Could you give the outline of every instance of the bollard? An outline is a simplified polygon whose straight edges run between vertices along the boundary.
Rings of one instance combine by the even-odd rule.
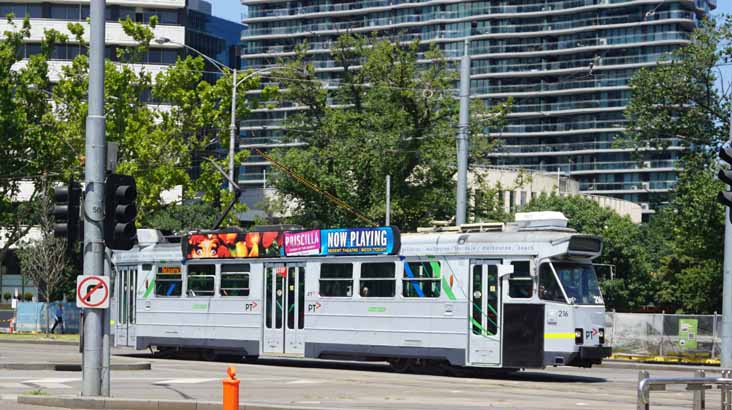
[[[639,371],[638,380],[637,403],[637,410],[649,410],[650,404],[650,396],[646,397],[644,393],[640,388],[640,382],[650,377],[649,372],[645,370]]]
[[[239,390],[240,380],[235,378],[236,373],[234,367],[228,367],[227,372],[228,378],[223,380],[223,410],[239,410]]]
[[[728,384],[722,384],[719,386],[721,393],[721,410],[730,410],[730,392]],[[722,370],[722,378],[726,379],[730,379],[730,370]]]

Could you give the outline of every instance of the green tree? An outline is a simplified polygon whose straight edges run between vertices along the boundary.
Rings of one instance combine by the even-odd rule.
[[[653,301],[656,287],[656,282],[651,273],[655,257],[648,253],[646,246],[648,239],[648,231],[646,227],[636,225],[627,217],[622,217],[610,209],[604,208],[591,199],[580,195],[569,196],[549,195],[541,194],[520,211],[543,211],[548,210],[562,212],[568,219],[568,226],[581,233],[597,235],[603,237],[603,251],[601,256],[595,260],[596,263],[614,265],[615,269],[615,280],[610,280],[609,275],[605,275],[602,285],[608,308],[625,311],[639,308]]]
[[[656,66],[639,70],[630,82],[632,95],[625,112],[629,123],[625,142],[638,149],[655,148],[667,148],[673,140],[678,145],[690,148],[701,146],[714,146],[727,140],[729,127],[730,91],[732,84],[728,79],[720,78],[718,63],[732,59],[732,19],[728,18],[718,22],[714,20],[705,21],[693,34],[688,46],[675,50],[667,59],[659,61]]]
[[[435,47],[426,49],[418,43],[404,44],[353,35],[344,35],[331,47],[331,55],[342,76],[333,90],[316,77],[313,55],[306,53],[307,44],[299,45],[296,57],[277,73],[283,85],[281,102],[303,107],[285,120],[285,141],[297,145],[291,148],[274,150],[271,154],[276,164],[287,168],[272,179],[279,194],[276,200],[292,215],[292,221],[307,226],[331,226],[362,225],[384,220],[385,176],[391,175],[392,222],[407,231],[435,219],[447,219],[454,213],[455,141],[458,105],[454,89],[456,73]],[[498,126],[505,117],[507,103],[490,108],[476,106],[471,129],[473,149],[479,156],[495,142],[479,132],[490,126]],[[335,196],[362,215],[358,216],[326,199],[327,194]],[[418,64],[418,58],[430,59],[430,64]],[[315,188],[306,186],[299,177],[311,182]]]
[[[224,188],[222,175],[216,171],[214,163],[226,168],[226,161],[217,153],[228,147],[228,130],[231,101],[231,76],[228,72],[212,84],[204,79],[204,60],[200,57],[189,57],[177,59],[175,64],[154,76],[137,65],[116,64],[108,60],[105,65],[105,94],[106,140],[119,142],[117,171],[136,177],[138,192],[138,209],[141,220],[151,222],[159,219],[146,219],[147,215],[165,207],[161,194],[178,186],[183,187],[183,199],[197,199],[216,205],[227,203],[234,196]],[[88,55],[82,53],[63,69],[60,81],[53,90],[53,99],[57,109],[56,115],[60,119],[59,132],[79,152],[83,152],[87,110],[88,68]],[[135,64],[148,51],[157,19],[151,17],[149,26],[134,23],[129,18],[120,22],[126,34],[138,42],[138,46],[118,49],[118,61]],[[246,117],[252,108],[257,106],[258,98],[246,97],[246,90],[259,88],[259,77],[253,76],[240,85],[237,104],[239,118]],[[89,46],[83,41],[84,30],[81,25],[72,23],[69,28],[83,48]],[[78,156],[74,167],[69,168],[73,172],[82,172],[83,156]],[[262,98],[267,98],[272,89],[267,87]],[[228,223],[239,223],[233,215]]]
[[[211,229],[219,217],[219,210],[207,203],[170,205],[155,211],[148,215],[144,222],[144,226],[152,226],[165,231],[170,231],[176,234],[183,234],[192,230]]]
[[[668,206],[664,208],[652,219],[651,225],[660,234],[668,250],[660,256],[657,272],[657,276],[661,285],[658,294],[658,302],[672,311],[691,313],[710,313],[721,310],[722,302],[722,272],[725,208],[715,200],[717,193],[724,190],[724,186],[716,177],[716,168],[706,155],[696,155],[685,160],[684,168],[674,189],[674,194]]]
[[[668,205],[661,208],[651,220],[648,229],[653,233],[658,259],[653,270],[660,286],[655,301],[669,310],[693,313],[708,313],[721,308],[721,269],[723,237],[723,207],[716,203],[716,194],[725,188],[714,177],[718,167],[716,148],[728,139],[732,92],[732,82],[720,74],[719,65],[732,59],[732,18],[726,17],[719,20],[705,21],[699,29],[695,30],[688,46],[677,50],[654,67],[640,70],[631,81],[632,96],[626,110],[629,125],[625,143],[637,149],[638,154],[649,149],[665,153],[672,144],[684,147],[677,183],[670,195]]]
[[[48,69],[48,59],[57,43],[66,41],[66,37],[53,30],[46,30],[41,43],[41,51],[22,64],[24,42],[30,35],[30,24],[27,18],[19,25],[10,14],[7,18],[10,28],[0,37],[0,135],[4,136],[0,149],[0,232],[0,265],[5,260],[8,250],[26,235],[38,218],[36,203],[40,192],[35,188],[41,178],[58,179],[64,164],[66,147],[62,139],[54,132],[56,122],[50,107],[43,96],[43,89],[49,86]],[[20,198],[21,187],[32,189],[27,198]]]

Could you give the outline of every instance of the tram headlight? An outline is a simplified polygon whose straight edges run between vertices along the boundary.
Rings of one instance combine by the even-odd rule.
[[[584,342],[584,336],[583,329],[581,328],[576,328],[575,331],[575,343],[578,345],[582,345]]]
[[[605,333],[604,328],[599,328],[598,333],[599,344],[601,344],[601,345],[605,343]]]

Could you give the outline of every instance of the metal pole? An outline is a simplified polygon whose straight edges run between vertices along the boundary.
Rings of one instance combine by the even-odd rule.
[[[457,195],[456,226],[466,223],[467,194],[468,144],[469,110],[470,86],[470,71],[469,40],[466,39],[464,43],[464,54],[461,60],[460,75],[460,94],[459,117],[459,131],[457,141],[457,149],[458,153],[457,164],[458,169],[457,178]]]
[[[110,397],[110,346],[110,332],[111,304],[109,309],[103,309],[103,324],[102,347],[102,362],[101,385],[101,396]],[[111,250],[105,249],[104,274],[111,282]]]
[[[85,146],[86,161],[85,166],[85,175],[86,191],[84,205],[85,210],[84,261],[84,275],[98,275],[103,272],[104,266],[103,222],[104,218],[106,146],[105,135],[104,101],[104,61],[105,39],[105,0],[91,0],[90,11],[91,24],[89,58],[89,98]],[[87,309],[85,318],[82,384],[82,396],[99,396],[101,391],[101,355],[102,311],[98,309]]]
[[[728,369],[732,368],[732,241],[729,236],[732,235],[732,224],[730,221],[730,211],[728,207],[725,207],[725,212],[724,249],[723,276],[723,303],[722,316],[720,365],[724,369]],[[732,113],[731,111],[730,122],[730,142],[732,142]],[[731,189],[728,185],[727,190]]]
[[[637,410],[649,410],[650,402],[650,396],[646,397],[646,393],[640,388],[640,383],[645,379],[650,378],[649,372],[645,370],[640,370],[638,376],[637,402]]]
[[[391,205],[390,190],[390,175],[386,175],[386,209],[385,226],[389,226],[390,224],[390,209]]]
[[[234,158],[235,154],[236,132],[236,109],[237,87],[237,69],[233,69],[232,82],[232,97],[231,110],[229,152],[229,178],[233,181],[235,177],[234,167],[235,169],[235,160]],[[229,191],[234,193],[234,189],[233,185],[229,184]]]
[[[705,410],[705,386],[703,385],[701,386],[694,386],[700,388],[697,390],[693,390],[693,410]],[[705,371],[699,369],[695,371],[695,378],[705,378]]]

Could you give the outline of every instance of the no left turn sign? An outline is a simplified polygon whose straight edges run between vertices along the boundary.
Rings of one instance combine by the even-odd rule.
[[[109,307],[109,298],[110,294],[108,277],[104,276],[81,275],[77,277],[76,300],[77,307],[84,308],[89,308],[104,309]]]

